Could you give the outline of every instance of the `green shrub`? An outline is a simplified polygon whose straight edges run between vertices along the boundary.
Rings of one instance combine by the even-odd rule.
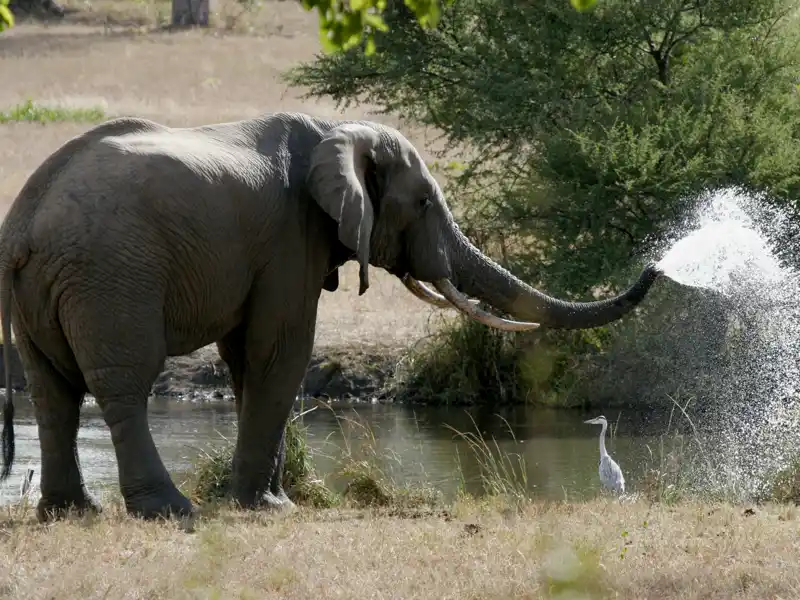
[[[460,318],[444,325],[421,344],[410,350],[397,372],[397,400],[439,405],[515,404],[524,403],[547,406],[586,405],[585,396],[569,396],[570,392],[583,375],[582,364],[602,350],[610,335],[608,328],[573,331],[551,331],[516,335],[496,330],[466,318]]]
[[[401,401],[411,401],[435,404],[476,404],[484,402],[507,403],[518,401],[521,395],[513,338],[508,334],[464,318],[460,318],[451,323],[447,323],[428,340],[411,350],[397,373],[398,381],[397,399]]]

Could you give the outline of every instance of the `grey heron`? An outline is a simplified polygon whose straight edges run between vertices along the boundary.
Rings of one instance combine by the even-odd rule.
[[[599,440],[600,459],[599,466],[599,474],[601,483],[608,489],[618,494],[624,494],[625,483],[623,475],[619,466],[611,457],[606,450],[605,441],[605,436],[608,425],[606,417],[602,415],[584,422],[588,424],[602,425]]]

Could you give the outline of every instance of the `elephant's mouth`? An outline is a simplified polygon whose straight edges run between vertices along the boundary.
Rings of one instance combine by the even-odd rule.
[[[487,326],[506,331],[528,331],[540,327],[539,323],[511,320],[502,318],[485,311],[478,306],[479,301],[469,298],[456,289],[452,282],[445,278],[437,280],[433,284],[437,291],[433,291],[421,282],[415,279],[410,274],[406,273],[400,277],[407,289],[418,298],[434,306],[441,308],[455,308],[470,318]]]

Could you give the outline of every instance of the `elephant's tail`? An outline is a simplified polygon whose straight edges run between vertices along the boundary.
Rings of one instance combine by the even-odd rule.
[[[14,264],[6,264],[0,283],[0,319],[2,323],[2,338],[5,381],[5,401],[3,409],[2,447],[3,461],[3,466],[0,472],[0,481],[6,480],[10,473],[15,455],[14,414],[13,392],[11,378],[11,311],[12,287],[16,272]]]

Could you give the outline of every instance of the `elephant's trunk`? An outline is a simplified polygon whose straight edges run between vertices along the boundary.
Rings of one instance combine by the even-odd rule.
[[[546,295],[523,282],[482,253],[456,228],[457,240],[451,262],[458,287],[466,294],[478,298],[518,319],[539,323],[543,326],[558,329],[582,329],[602,326],[623,317],[642,301],[653,284],[662,273],[654,264],[647,265],[635,283],[627,290],[618,296],[604,300],[589,302],[568,302]]]

